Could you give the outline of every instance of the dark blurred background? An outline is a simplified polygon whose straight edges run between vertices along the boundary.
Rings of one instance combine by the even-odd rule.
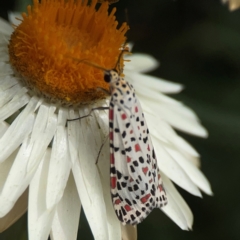
[[[240,234],[240,183],[240,60],[240,9],[230,13],[227,6],[221,4],[220,0],[121,0],[113,6],[118,8],[117,14],[119,22],[126,21],[126,15],[131,28],[128,34],[128,40],[134,42],[133,52],[139,52],[151,54],[161,62],[160,68],[149,74],[184,84],[185,90],[174,97],[189,106],[197,113],[203,124],[209,130],[209,139],[203,139],[179,133],[196,148],[201,155],[202,165],[202,170],[211,183],[214,194],[213,198],[204,194],[202,199],[195,197],[180,189],[179,190],[193,211],[194,219],[193,231],[187,232],[180,229],[160,211],[154,210],[147,219],[138,226],[139,240],[149,239],[154,240],[160,239],[175,240],[203,240],[240,240]],[[0,240],[17,239],[26,240],[27,236],[26,227],[27,219],[25,215],[21,220],[14,224],[11,228],[0,235]],[[0,16],[7,19],[7,11],[14,10],[17,5],[14,0],[1,0],[0,7]],[[79,239],[93,239],[86,220],[82,216],[79,231]]]

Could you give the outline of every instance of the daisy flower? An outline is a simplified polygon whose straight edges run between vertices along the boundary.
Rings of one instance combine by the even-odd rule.
[[[229,5],[229,10],[232,11],[233,11],[239,8],[240,6],[240,0],[222,0],[222,3],[225,3],[223,4],[228,3]]]
[[[101,240],[136,239],[136,228],[129,225],[123,226],[116,217],[111,200],[109,174],[109,145],[104,144],[97,163],[95,165],[99,150],[108,134],[108,110],[95,110],[90,116],[77,121],[66,122],[67,120],[87,115],[93,108],[109,105],[108,84],[103,81],[103,70],[80,62],[85,59],[106,69],[113,69],[121,52],[121,46],[126,40],[127,24],[118,25],[114,16],[116,9],[108,13],[108,3],[104,1],[96,11],[97,0],[88,5],[86,0],[82,1],[42,0],[40,4],[38,0],[34,0],[33,6],[29,6],[13,29],[11,25],[1,20],[0,25],[0,182],[0,226],[2,231],[11,225],[28,209],[28,239],[33,240],[46,240],[50,234],[51,239],[76,239],[81,209],[83,208],[95,239]],[[182,90],[181,85],[143,74],[157,67],[157,61],[148,55],[134,53],[125,64],[124,72],[126,79],[134,85],[147,119],[168,199],[168,205],[162,209],[170,218],[184,230],[191,229],[193,221],[193,214],[174,186],[172,181],[193,195],[201,197],[201,190],[210,195],[212,194],[208,181],[199,169],[199,155],[185,140],[178,136],[172,127],[202,137],[207,137],[207,132],[200,124],[194,112],[179,102],[165,95],[167,93],[176,93]]]

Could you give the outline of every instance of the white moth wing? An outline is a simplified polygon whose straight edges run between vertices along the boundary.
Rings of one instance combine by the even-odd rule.
[[[111,98],[109,114],[110,126],[110,142],[111,164],[111,190],[114,208],[118,217],[121,222],[129,224],[138,224],[150,213],[153,208],[157,207],[161,207],[167,203],[167,200],[160,176],[154,151],[142,110],[139,102],[135,96],[133,88],[124,79],[119,80],[120,85],[129,86],[129,92],[127,96],[123,94],[119,98],[119,89],[117,88],[112,91],[112,96],[114,96],[115,90],[118,94]],[[130,94],[131,98],[131,102],[129,105],[128,100]],[[121,93],[123,89],[120,88]]]

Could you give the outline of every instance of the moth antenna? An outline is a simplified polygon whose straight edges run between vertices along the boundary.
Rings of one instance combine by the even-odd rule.
[[[125,42],[122,48],[122,49],[121,53],[120,53],[114,69],[117,69],[118,66],[119,71],[119,75],[121,75],[123,71],[123,67],[121,70],[120,66],[120,62],[121,58],[125,52],[128,52],[129,54],[129,48],[127,47],[127,43]]]
[[[109,71],[109,69],[107,69],[95,63],[88,61],[88,59],[80,59],[69,56],[66,57],[68,57],[75,61],[77,61],[79,63],[83,63],[87,65],[92,66],[96,68],[100,69],[104,71]]]
[[[109,69],[107,69],[95,63],[90,62],[86,60],[83,60],[82,63],[85,63],[87,65],[92,66],[96,68],[100,69],[104,71],[109,71]]]
[[[91,62],[87,59],[81,59],[75,58],[71,56],[67,56],[67,57],[72,59],[73,60],[78,62],[79,63],[83,63],[87,65],[92,66],[96,68],[100,69],[104,71],[108,71],[112,69],[107,69],[95,63]],[[122,48],[122,50],[118,57],[118,59],[114,68],[114,70],[118,71],[117,70],[117,66],[119,71],[119,75],[121,75],[123,71],[123,67],[121,70],[120,65],[120,60],[124,53],[127,52],[129,53],[129,49],[126,45],[128,44],[126,43],[125,42]]]
[[[109,5],[115,3],[119,1],[120,0],[98,0],[98,3],[108,2]]]

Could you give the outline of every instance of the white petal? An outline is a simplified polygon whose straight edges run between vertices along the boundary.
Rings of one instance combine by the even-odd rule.
[[[142,54],[134,53],[134,54],[124,57],[124,59],[129,60],[131,61],[129,62],[125,62],[125,70],[137,72],[146,72],[151,71],[155,69],[159,66],[159,62],[153,57],[150,55],[146,54]]]
[[[29,102],[29,103],[14,121],[5,133],[0,140],[0,151],[1,153],[0,158],[0,162],[3,162],[23,141],[26,137],[31,132],[34,121],[34,117],[33,110],[36,102],[32,101],[33,99]]]
[[[11,88],[12,89],[7,90],[1,98],[0,104],[3,105],[0,109],[0,121],[4,120],[10,116],[18,110],[24,106],[28,103],[30,98],[29,97],[26,93],[27,93],[27,89],[25,88],[20,88],[20,86],[18,85],[16,85]],[[8,100],[12,99],[11,100],[11,101]]]
[[[106,205],[107,224],[108,228],[108,232],[109,240],[122,240],[121,233],[121,225],[119,221],[113,208],[112,200],[110,192],[110,180],[109,173],[110,169],[109,152],[109,141],[107,141],[102,149],[102,150],[99,157],[97,165],[99,170],[103,191],[104,200]]]
[[[181,229],[186,230],[190,229],[192,228],[193,220],[193,215],[190,209],[179,193],[178,193],[176,189],[169,179],[162,173],[161,172],[161,176],[163,180],[165,189],[167,194],[168,202],[167,206],[166,206],[160,209],[171,218]]]
[[[186,220],[184,217],[184,216],[174,200],[171,196],[170,194],[168,197],[168,202],[167,206],[162,207],[161,210],[174,222],[183,230],[188,230],[188,228]]]
[[[166,104],[165,102],[164,104],[153,102],[153,101],[146,98],[142,99],[141,97],[140,99],[142,103],[143,101],[145,105],[147,105],[151,106],[152,111],[156,113],[158,117],[163,119],[167,121],[170,125],[182,131],[184,131],[191,134],[203,137],[207,137],[207,133],[206,129],[202,126],[201,126],[197,117],[195,113],[184,105]]]
[[[15,85],[19,85],[18,81],[17,78],[10,76],[3,76],[5,77],[1,77],[0,80],[1,86],[0,84],[1,97],[2,99],[2,94],[4,94],[5,90],[9,90],[7,91],[11,90],[11,88]],[[8,99],[10,99],[14,98],[12,97],[10,98]],[[21,86],[17,86],[19,87]]]
[[[40,163],[36,172],[30,184],[29,193],[29,197],[28,220],[28,230],[29,240],[46,240],[50,232],[51,227],[53,219],[55,212],[55,208],[51,209],[46,209],[46,186],[48,175],[49,163],[50,155],[50,151],[47,151]]]
[[[10,64],[4,62],[0,62],[0,76],[6,76],[14,74],[13,70],[12,69]]]
[[[55,133],[57,125],[57,118],[55,113],[56,107],[54,106],[50,106],[43,104],[42,104],[39,109],[37,115],[36,120],[34,124],[31,136],[31,144],[33,144],[32,150],[29,162],[28,161],[27,171],[31,171],[31,170],[36,167],[34,166],[39,164],[39,160],[41,159],[53,137]]]
[[[72,169],[75,180],[82,205],[92,231],[95,240],[108,240],[108,234],[106,213],[104,200],[103,197],[102,188],[100,179],[96,164],[95,164],[98,152],[100,148],[102,140],[99,134],[99,129],[97,124],[95,118],[91,117],[81,119],[81,121],[76,121],[68,122],[69,147],[71,158],[73,164]],[[89,109],[85,112],[80,112],[81,117],[89,113]],[[70,114],[70,119],[76,118],[77,116]]]
[[[168,147],[166,147],[167,152],[174,158],[190,178],[198,187],[209,195],[212,195],[212,193],[210,185],[208,181],[201,171],[194,165],[189,161],[182,156],[180,152],[175,150],[175,149]]]
[[[1,210],[0,215],[3,216],[10,210],[18,198],[27,187],[37,168],[51,140],[56,128],[56,116],[53,115],[54,108],[44,108],[44,105],[42,105],[38,113],[38,120],[35,121],[35,125],[33,131],[32,136],[25,139],[22,144],[12,167],[9,174],[0,197],[0,206],[5,206]],[[31,110],[35,109],[37,102],[32,97],[31,101],[25,109],[21,113],[19,118],[24,118]],[[16,118],[17,122],[15,125],[19,127],[13,130],[18,131],[21,127],[20,121]],[[32,125],[28,123],[27,118],[24,123],[29,125],[30,131]],[[14,127],[14,123],[8,128]],[[42,114],[46,112],[46,115]],[[28,129],[24,130],[27,132]],[[42,124],[38,123],[41,122]],[[8,133],[9,131],[5,132]]]
[[[141,101],[152,108],[153,110],[166,120],[173,126],[181,130],[197,135],[205,137],[207,136],[207,132],[198,122],[198,118],[194,112],[190,109],[183,105],[179,102],[168,97],[162,94],[157,92],[157,90],[164,92],[164,89],[161,88],[161,83],[158,79],[153,80],[153,77],[147,76],[140,74],[133,73],[130,78],[132,83],[136,82],[134,85]],[[173,88],[172,90],[177,90]]]
[[[128,42],[126,46],[127,47],[129,48],[129,52],[132,52],[133,46],[134,48],[134,43],[132,42]]]
[[[159,140],[154,137],[152,137],[152,139],[157,158],[158,162],[158,165],[161,171],[163,172],[172,180],[178,185],[192,194],[196,196],[197,196],[201,197],[201,193],[192,181],[183,170],[175,160],[170,156],[166,150],[162,145],[162,144]]]
[[[78,228],[80,216],[80,211],[81,205],[76,187],[72,174],[70,174],[69,177],[63,196],[61,200],[58,204],[57,207],[52,226],[52,228],[50,236],[51,236],[51,240],[73,240],[77,239]]]
[[[109,135],[109,111],[107,110],[96,110],[95,112],[94,110],[94,115],[96,118],[100,126],[102,132],[104,136],[105,137]],[[107,100],[100,102],[100,104],[92,106],[95,108],[97,108],[99,105],[103,107],[109,107],[109,100],[105,99]]]
[[[182,138],[178,136],[177,135],[174,142],[176,145],[176,146],[180,152],[184,152],[183,151],[191,155],[192,156],[199,157],[199,154],[198,153],[187,141]]]
[[[104,146],[103,147],[98,160],[97,166],[99,170],[103,190],[103,194],[106,206],[107,222],[108,226],[109,240],[122,240],[121,227],[121,225],[117,217],[113,208],[110,191],[110,168],[109,147],[109,141],[106,141]],[[98,121],[99,125],[102,131],[103,130],[108,129],[108,111],[99,111],[99,113],[96,113],[96,117]],[[108,137],[108,135],[104,137]]]
[[[180,92],[183,88],[183,86],[182,85],[178,83],[174,83],[170,81],[165,80],[155,77],[149,75],[141,74],[139,73],[126,71],[125,73],[126,75],[126,80],[129,81],[136,87],[136,85],[142,85],[154,90],[159,91],[163,93],[176,93]]]
[[[233,11],[239,8],[240,6],[240,1],[238,0],[222,0],[222,3],[226,3],[229,2],[229,10],[232,11]]]
[[[15,159],[18,152],[18,149],[14,151],[4,162],[0,163],[0,192],[2,193],[3,188],[7,178],[8,178],[9,173],[11,169]]]
[[[7,130],[9,126],[10,125],[5,122],[0,122],[0,138],[4,135]]]
[[[55,134],[51,153],[51,157],[49,169],[49,175],[47,183],[47,208],[49,209],[56,205],[61,198],[63,194],[69,176],[71,164],[70,163],[69,151],[68,147],[67,134],[65,126],[67,115],[66,111],[62,111],[60,108],[58,115],[58,119],[59,124],[57,130]],[[59,123],[62,122],[62,124]]]
[[[159,90],[159,92],[154,89],[148,88],[146,88],[146,86],[141,85],[137,85],[136,84],[135,89],[140,100],[141,99],[147,99],[151,101],[155,102],[159,104],[170,104],[177,105],[177,106],[181,105],[181,103],[172,98],[168,97],[169,96],[162,94]]]
[[[201,164],[201,162],[199,158],[197,157],[195,157],[186,153],[185,151],[184,153],[182,153],[186,158],[187,159],[198,168],[200,168]]]
[[[185,152],[193,156],[194,156],[198,157],[199,155],[193,147],[183,139],[177,135],[175,131],[171,128],[169,124],[162,120],[159,120],[155,115],[147,113],[149,112],[146,109],[145,114],[151,135],[153,135],[160,140],[167,143],[172,146],[173,146],[182,152]],[[144,103],[142,106],[145,111],[146,107]]]
[[[9,61],[9,56],[8,49],[7,45],[3,45],[5,46],[0,46],[0,62],[5,62]]]
[[[15,24],[13,25],[18,26],[21,22],[21,21],[17,19],[22,19],[22,15],[18,12],[10,12],[12,11],[8,12],[8,18],[11,24]]]
[[[4,19],[0,18],[0,32],[6,35],[11,35],[11,34],[13,30],[13,29],[10,24],[6,21]]]
[[[123,226],[122,224],[122,240],[137,240],[137,227],[135,226],[129,225],[125,225]]]
[[[121,225],[115,213],[112,202],[111,198],[110,189],[110,180],[109,173],[110,169],[109,158],[109,154],[106,154],[109,152],[109,148],[108,144],[110,144],[107,142],[102,150],[102,152],[100,155],[98,163],[99,172],[101,177],[101,181],[103,189],[103,194],[106,207],[107,223],[109,240],[122,240],[121,233]]]
[[[29,184],[35,172],[36,168],[31,172],[27,174],[26,168],[28,161],[29,156],[31,153],[31,145],[29,145],[29,138],[27,138],[22,144],[15,159],[14,158],[13,164],[7,176],[7,178],[0,196],[0,215],[1,217],[6,215],[11,209],[14,205],[17,200],[22,194],[25,190]]]
[[[0,232],[2,232],[8,228],[14,223],[27,211],[28,199],[28,190],[26,190],[18,200],[12,209],[5,217],[1,218],[0,219]]]
[[[10,36],[8,35],[4,35],[4,34],[0,32],[0,46],[2,47],[6,47],[4,48],[8,49],[9,39],[10,41]],[[0,77],[1,76],[5,74],[0,73]]]

